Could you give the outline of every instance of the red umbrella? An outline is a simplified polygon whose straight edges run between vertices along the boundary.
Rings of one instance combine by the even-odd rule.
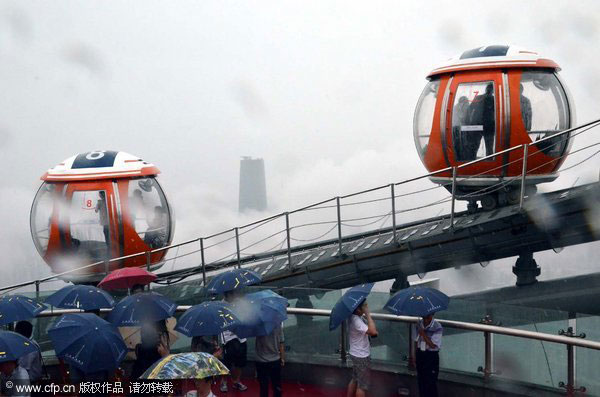
[[[97,286],[107,290],[130,288],[135,285],[147,285],[153,281],[158,277],[154,274],[149,272],[144,269],[136,267],[128,267],[115,270],[106,276]]]

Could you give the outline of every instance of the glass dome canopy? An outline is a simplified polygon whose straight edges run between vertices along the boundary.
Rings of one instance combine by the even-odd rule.
[[[39,253],[56,274],[93,263],[165,247],[171,243],[174,230],[174,221],[171,208],[156,176],[160,170],[138,158],[122,152],[98,151],[74,156],[49,171],[42,177],[44,181],[33,201],[30,217],[30,224],[33,241]],[[167,250],[150,253],[150,264],[146,255],[142,255],[120,261],[111,262],[109,270],[121,267],[136,266],[160,267]],[[106,268],[104,264],[95,268],[82,270],[73,277],[67,278],[85,281],[95,281],[104,275]]]

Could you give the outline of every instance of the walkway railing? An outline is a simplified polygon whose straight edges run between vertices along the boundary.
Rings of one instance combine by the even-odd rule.
[[[343,244],[346,239],[344,230],[354,230],[364,233],[392,233],[395,242],[399,240],[399,225],[404,215],[417,213],[418,219],[435,216],[434,207],[447,204],[452,230],[455,224],[456,199],[467,200],[511,187],[520,193],[519,206],[523,209],[527,175],[548,164],[562,161],[562,157],[554,157],[546,163],[527,171],[528,160],[542,152],[533,151],[529,148],[551,140],[543,149],[559,145],[600,125],[600,119],[566,130],[528,144],[519,145],[455,167],[450,167],[399,182],[380,186],[342,196],[332,198],[291,211],[282,213],[207,236],[196,238],[162,248],[98,262],[35,280],[16,284],[0,288],[4,293],[35,284],[36,292],[40,291],[40,284],[102,265],[107,272],[113,264],[132,257],[145,257],[149,268],[152,253],[168,250],[175,255],[164,260],[173,264],[179,259],[184,260],[192,255],[200,256],[192,261],[193,265],[180,270],[159,274],[159,281],[169,282],[200,274],[205,283],[208,273],[233,266],[237,267],[266,259],[287,257],[287,267],[291,269],[294,264],[292,255],[322,244],[338,245],[337,256],[344,256]],[[513,152],[523,154],[507,164],[523,162],[521,177],[500,178],[497,183],[460,196],[456,185],[474,178],[484,177],[491,172],[504,168],[506,163],[480,174],[459,178],[459,170],[491,159],[497,156],[507,156]],[[410,183],[419,183],[425,179],[442,175],[452,175],[448,183],[426,188],[410,188]],[[416,196],[420,205],[399,206],[397,201]],[[570,152],[569,156],[595,148],[600,145],[599,141]],[[597,155],[600,150],[596,150],[583,160],[567,168],[562,168],[561,173],[571,169]],[[292,224],[292,217],[302,216],[302,224]],[[441,190],[449,190],[448,195],[429,197]],[[254,239],[245,243],[252,232]],[[186,249],[190,252],[179,253],[180,249]],[[350,201],[360,196],[361,201]],[[255,254],[249,249],[259,249]],[[400,187],[409,191],[399,191]]]
[[[576,347],[587,349],[600,350],[600,342],[582,339],[571,336],[555,335],[546,333],[534,332],[482,323],[474,323],[446,320],[437,320],[445,327],[459,330],[481,332],[483,336],[484,350],[484,366],[479,368],[479,372],[483,373],[484,381],[489,381],[494,373],[492,368],[494,360],[492,345],[492,335],[502,335],[530,340],[548,342],[565,345],[567,350],[567,359],[565,363],[567,370],[567,383],[560,382],[558,387],[563,387],[569,396],[573,396],[575,392],[585,392],[585,387],[576,388],[575,379],[575,369],[574,359]],[[414,370],[415,356],[415,345],[412,341],[412,327],[419,319],[415,317],[378,313],[372,313],[373,319],[408,324],[409,344],[408,348],[409,354],[408,361],[409,369]],[[332,310],[300,308],[287,308],[288,314],[300,316],[316,316],[329,317]],[[345,364],[347,355],[346,348],[347,340],[345,325],[342,325],[339,332],[341,342],[340,357],[341,362]],[[60,309],[51,311],[47,310],[39,314],[38,317],[54,317],[69,313],[78,313],[80,310],[70,310]],[[177,306],[177,312],[183,312],[192,306]],[[102,309],[101,312],[108,313],[111,309]],[[529,358],[523,357],[524,361]]]

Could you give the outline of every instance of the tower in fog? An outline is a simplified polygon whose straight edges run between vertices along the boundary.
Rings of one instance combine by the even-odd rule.
[[[249,210],[263,211],[267,209],[266,186],[265,177],[264,159],[259,158],[254,159],[248,156],[243,156],[240,163],[239,201],[239,212],[243,212]]]

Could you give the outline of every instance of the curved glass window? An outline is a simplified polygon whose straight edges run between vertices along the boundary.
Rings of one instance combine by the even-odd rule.
[[[490,81],[469,83],[461,83],[457,87],[452,110],[452,138],[456,161],[471,161],[491,155],[495,152],[496,125],[495,120],[496,116],[494,83]]]
[[[137,233],[144,242],[153,249],[160,248],[168,245],[171,241],[172,229],[169,208],[164,194],[157,181],[153,178],[144,178],[130,181],[128,189],[129,217],[131,223]]]
[[[32,206],[30,220],[30,227],[33,240],[38,251],[41,256],[45,255],[49,242],[51,222],[55,195],[56,185],[50,184],[44,182],[39,189],[34,199]]]
[[[435,80],[428,83],[422,93],[418,101],[415,112],[413,123],[413,129],[415,141],[415,144],[422,159],[425,154],[431,133],[436,103],[440,82],[439,80]]]
[[[566,94],[558,79],[552,71],[524,71],[521,77],[520,88],[520,98],[521,116],[526,130],[532,141],[534,142],[570,128],[569,109]],[[564,135],[542,142],[536,146],[546,154],[552,156],[560,156],[568,142],[568,136]]]

